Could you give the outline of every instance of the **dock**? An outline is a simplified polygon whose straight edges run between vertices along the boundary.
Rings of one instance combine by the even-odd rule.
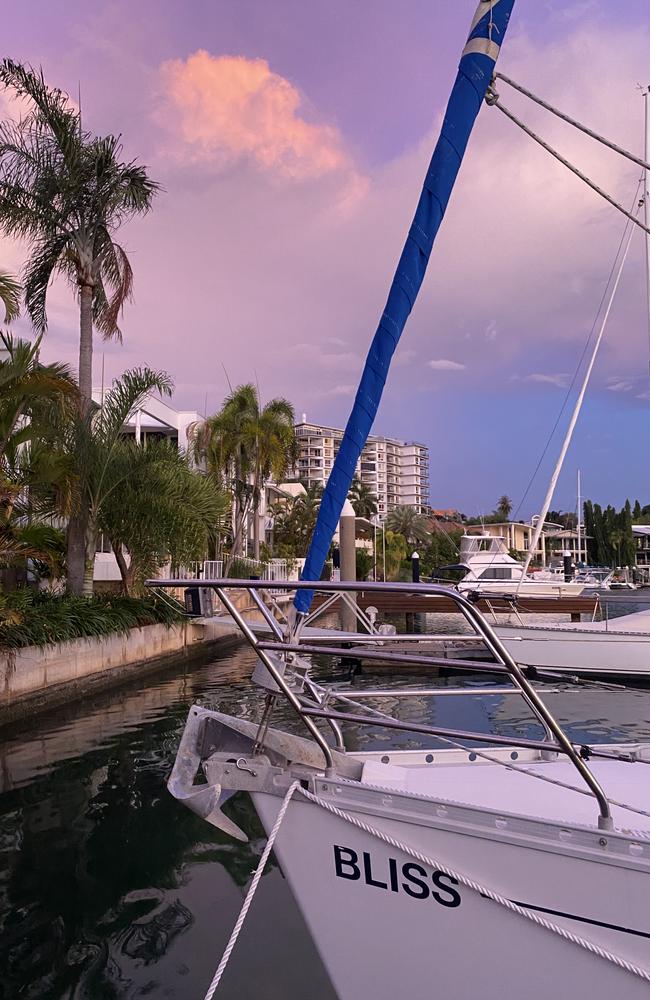
[[[477,601],[477,608],[484,613],[496,612],[501,613],[539,614],[568,615],[572,621],[579,621],[581,615],[593,616],[598,606],[598,599],[596,595],[561,597],[545,596],[509,598],[494,596],[487,599],[482,598]],[[364,611],[370,606],[377,608],[379,615],[433,613],[458,613],[451,599],[442,596],[388,592],[384,593],[359,591],[357,595],[357,603]],[[317,609],[330,595],[315,594],[313,607]]]

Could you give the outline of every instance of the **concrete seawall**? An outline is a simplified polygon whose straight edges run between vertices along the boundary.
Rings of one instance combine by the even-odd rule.
[[[0,652],[0,726],[79,698],[93,691],[109,688],[134,677],[144,675],[198,656],[213,647],[225,648],[239,644],[242,640],[239,630],[230,621],[214,619],[189,620],[176,626],[152,625],[134,629],[127,633],[94,638],[82,638],[41,647],[29,647]]]

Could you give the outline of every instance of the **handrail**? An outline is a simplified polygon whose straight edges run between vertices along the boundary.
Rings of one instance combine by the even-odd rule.
[[[318,716],[322,713],[303,706],[277,669],[265,650],[280,647],[279,652],[294,652],[295,633],[286,635],[284,643],[261,643],[226,593],[226,589],[257,591],[277,588],[315,590],[326,592],[398,593],[425,596],[443,596],[456,606],[496,660],[507,672],[537,718],[554,738],[553,748],[566,754],[598,802],[599,812],[598,824],[600,829],[611,829],[613,825],[610,806],[606,794],[561,727],[487,621],[472,603],[456,591],[439,585],[356,581],[282,581],[211,579],[196,581],[184,581],[176,579],[150,579],[145,585],[152,588],[194,587],[213,588],[226,609],[322,750],[328,770],[333,766],[330,748],[310,716]],[[408,660],[410,654],[402,654],[400,661]],[[434,658],[425,658],[433,665]],[[416,727],[406,726],[414,731],[419,731]],[[301,650],[307,652],[306,643]]]

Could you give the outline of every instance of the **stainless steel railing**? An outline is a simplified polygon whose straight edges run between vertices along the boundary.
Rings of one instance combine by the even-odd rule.
[[[314,722],[315,717],[329,721],[340,743],[340,722],[370,723],[396,729],[471,740],[549,750],[566,755],[597,800],[599,811],[599,828],[612,829],[611,809],[605,792],[525,674],[506,649],[490,625],[473,604],[452,589],[432,584],[385,583],[341,581],[290,581],[238,580],[221,578],[196,581],[175,579],[153,579],[146,582],[149,588],[211,587],[267,670],[275,683],[322,751],[326,770],[331,772],[333,765],[331,748]],[[482,664],[460,658],[427,656],[410,652],[400,653],[386,649],[364,649],[363,655],[367,660],[377,659],[402,665],[443,665],[461,669],[494,671],[499,668],[507,674],[549,736],[548,741],[515,740],[504,737],[450,730],[348,713],[303,703],[277,668],[271,653],[290,658],[298,654],[354,655],[348,647],[319,643],[314,636],[300,636],[300,621],[292,628],[282,630],[259,594],[279,587],[289,590],[307,589],[328,595],[338,594],[369,593],[444,597],[454,604],[493,658],[494,663]],[[247,590],[275,639],[269,640],[260,637],[232,600],[229,591]],[[391,644],[399,644],[399,635],[389,637]]]

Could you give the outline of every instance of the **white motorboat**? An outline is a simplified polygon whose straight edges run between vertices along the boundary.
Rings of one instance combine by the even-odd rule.
[[[171,793],[214,826],[239,839],[248,838],[221,809],[234,790],[248,792],[262,821],[272,845],[339,997],[345,1000],[429,1000],[430,996],[547,999],[548,995],[586,997],[596,1000],[647,998],[650,988],[650,799],[644,764],[650,763],[650,745],[630,744],[574,747],[549,711],[538,688],[533,687],[473,605],[456,593],[452,599],[496,660],[489,669],[503,672],[515,685],[498,691],[521,695],[548,735],[536,740],[464,732],[399,720],[400,708],[469,692],[473,689],[434,688],[373,690],[322,687],[312,681],[298,626],[282,630],[260,596],[269,581],[213,580],[189,584],[212,587],[260,659],[252,677],[267,697],[256,724],[198,706],[191,709],[169,784]],[[410,748],[375,752],[359,751],[356,733],[362,725],[407,733]],[[271,639],[256,638],[232,600],[232,588],[245,589],[266,620]],[[307,739],[270,726],[277,699],[286,699],[305,728]],[[414,592],[414,584],[317,584],[324,592],[378,589]],[[423,661],[405,642],[406,653],[382,653],[402,664]],[[242,921],[238,922],[212,987],[220,976]],[[188,581],[151,581],[152,585],[188,586]],[[440,594],[443,587],[417,586],[420,593]],[[347,651],[323,644],[330,656]],[[346,748],[346,733],[351,734],[357,749]],[[330,726],[329,741],[315,722]],[[368,636],[368,643],[382,643],[382,636]],[[314,585],[292,582],[286,588]]]
[[[561,623],[550,625],[529,625],[522,622],[495,625],[495,630],[514,659],[522,665],[539,667],[556,671],[584,674],[598,674],[640,676],[650,676],[650,609],[612,619],[585,623]]]
[[[524,564],[510,555],[504,537],[485,534],[469,534],[461,536],[459,562],[456,568],[466,570],[465,575],[456,586],[461,594],[493,595],[550,596],[559,597],[580,595],[585,588],[585,583],[576,581],[565,582],[563,574],[544,569],[530,574],[525,573]]]
[[[608,568],[602,567],[591,567],[587,566],[577,571],[575,577],[576,582],[583,583],[584,593],[595,592],[597,593],[609,591],[611,587],[614,571]]]

